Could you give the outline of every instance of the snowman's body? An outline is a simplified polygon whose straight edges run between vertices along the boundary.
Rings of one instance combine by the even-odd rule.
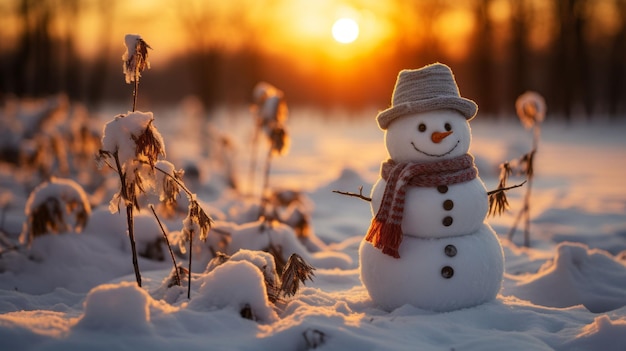
[[[439,238],[462,235],[476,231],[482,226],[487,213],[488,206],[487,191],[483,183],[478,177],[468,182],[437,187],[412,187],[408,189],[405,202],[405,212],[402,222],[402,228],[404,235],[422,238]],[[372,213],[376,214],[380,206],[386,184],[385,180],[380,178],[372,189]]]
[[[409,187],[406,191],[401,225],[403,238],[398,250],[399,258],[388,255],[364,239],[359,248],[361,279],[374,302],[386,310],[391,310],[406,304],[433,311],[448,311],[478,305],[495,298],[500,289],[504,268],[503,251],[494,231],[485,221],[488,207],[487,191],[480,177],[465,182],[431,187]],[[463,116],[452,110],[441,110],[407,115],[394,120],[388,127],[385,134],[385,142],[390,158],[397,162],[427,163],[458,157],[467,153],[471,139],[469,124]],[[372,210],[374,217],[379,209],[387,183],[382,177],[377,181],[372,191]]]

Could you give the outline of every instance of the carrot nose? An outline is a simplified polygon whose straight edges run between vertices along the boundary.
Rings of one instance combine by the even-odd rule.
[[[445,138],[449,135],[453,133],[452,131],[448,131],[444,132],[433,132],[431,136],[431,140],[435,143],[439,143]]]

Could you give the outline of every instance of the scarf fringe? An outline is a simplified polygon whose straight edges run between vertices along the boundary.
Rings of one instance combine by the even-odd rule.
[[[373,246],[381,250],[386,254],[396,258],[400,258],[398,249],[402,241],[403,236],[401,226],[400,224],[392,224],[381,221],[374,218],[366,235],[365,240],[373,244]]]

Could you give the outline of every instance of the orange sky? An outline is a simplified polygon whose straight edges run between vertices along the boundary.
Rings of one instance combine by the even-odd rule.
[[[156,64],[172,55],[188,50],[193,43],[203,43],[226,48],[235,48],[252,43],[271,53],[283,53],[288,50],[302,53],[317,52],[341,58],[345,56],[362,55],[377,49],[381,45],[390,40],[406,27],[417,28],[420,24],[406,18],[407,10],[393,1],[363,0],[235,0],[229,1],[209,0],[118,0],[104,2],[101,6],[98,1],[80,1],[80,17],[75,21],[63,19],[54,24],[54,30],[63,33],[74,31],[81,50],[88,55],[94,55],[102,44],[100,36],[103,32],[110,36],[112,48],[118,47],[123,53],[123,38],[126,33],[139,33],[154,49],[151,60]],[[356,41],[348,45],[336,43],[331,34],[332,23],[343,16],[355,19],[360,27],[360,35]],[[2,18],[4,27],[0,34],[9,42],[15,38],[20,24],[14,18]],[[0,10],[17,6],[18,0],[11,0],[0,5]],[[455,29],[454,21],[443,27]],[[111,17],[106,15],[105,9],[111,9]]]
[[[63,19],[55,24],[54,29],[62,33],[72,31],[76,34],[79,49],[92,56],[101,45],[101,34],[106,32],[111,42],[111,49],[123,52],[123,38],[126,33],[139,33],[154,48],[150,59],[156,65],[175,54],[182,53],[196,43],[232,49],[253,43],[257,47],[279,55],[286,52],[296,53],[304,62],[308,54],[323,55],[340,60],[347,58],[360,58],[381,52],[390,40],[403,40],[418,42],[430,35],[434,36],[440,48],[448,55],[461,57],[468,51],[467,44],[474,28],[473,1],[440,0],[436,1],[323,0],[230,0],[120,0],[104,1],[80,1],[80,17],[75,20]],[[533,24],[530,29],[530,40],[533,47],[549,46],[557,30],[551,17],[553,3],[542,0],[526,0],[523,5],[533,7]],[[588,10],[592,25],[589,35],[611,35],[621,26],[611,0],[593,0]],[[352,44],[341,44],[334,41],[331,34],[332,23],[340,17],[353,17],[360,25],[360,37]],[[0,50],[9,44],[19,30],[19,23],[13,18],[2,15],[16,8],[19,0],[7,0],[0,3]],[[493,22],[504,29],[509,25],[512,12],[510,0],[492,0],[488,13]],[[499,30],[498,35],[506,35],[506,30]],[[112,17],[106,15],[106,9],[110,9]]]
[[[173,53],[185,51],[195,41],[225,48],[237,48],[251,43],[273,54],[279,54],[288,51],[303,53],[318,51],[339,57],[348,53],[360,53],[370,51],[392,37],[394,29],[390,22],[394,14],[391,2],[379,1],[353,1],[354,5],[338,0],[299,0],[257,1],[253,0],[219,1],[188,0],[181,6],[179,2],[168,0],[138,0],[118,3],[120,17],[116,22],[121,25],[114,29],[113,35],[121,39],[126,32],[138,32],[155,48],[161,48],[168,51],[164,56]],[[334,21],[342,17],[352,17],[360,24],[360,37],[348,47],[333,40],[331,30]],[[194,34],[190,35],[188,26],[196,21],[199,27]],[[138,13],[146,14],[137,22],[132,19]],[[171,30],[163,31],[164,26]]]

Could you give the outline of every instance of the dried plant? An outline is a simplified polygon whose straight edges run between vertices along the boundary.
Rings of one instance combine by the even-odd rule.
[[[192,200],[189,205],[189,211],[187,216],[183,221],[182,237],[180,243],[181,252],[185,253],[185,243],[189,244],[188,260],[189,280],[187,297],[190,298],[191,284],[191,272],[192,262],[193,242],[196,237],[202,241],[206,241],[207,236],[211,227],[212,219],[202,210],[197,201]]]
[[[136,104],[137,100],[139,79],[142,73],[146,68],[150,69],[150,64],[148,60],[148,49],[152,49],[139,35],[133,34],[127,34],[125,37],[125,42],[126,50],[122,57],[123,63],[123,73],[125,74],[125,78],[127,85],[134,81],[133,100],[132,111],[136,111]]]
[[[284,127],[280,125],[278,125],[273,128],[270,131],[268,138],[270,142],[270,150],[272,155],[276,156],[285,154],[288,148],[289,142],[289,138],[287,133]]]
[[[135,208],[139,210],[138,196],[146,192],[146,188],[154,185],[154,166],[160,157],[165,157],[165,147],[162,137],[154,125],[152,113],[133,112],[125,115],[119,115],[105,125],[102,141],[102,147],[97,158],[99,165],[105,164],[111,168],[118,174],[120,181],[120,190],[114,195],[109,207],[112,213],[120,211],[120,202],[123,201],[126,208],[127,223],[136,279],[139,286],[141,286],[141,276],[139,270],[137,258],[137,251],[135,246],[133,213]],[[110,164],[111,158],[114,164]]]
[[[168,218],[173,217],[177,211],[178,202],[178,198],[180,195],[182,180],[185,173],[184,170],[176,170],[173,164],[164,160],[158,160],[154,167],[162,170],[156,174],[157,182],[157,191],[159,195],[159,199],[161,206],[160,208],[162,213]]]
[[[205,272],[209,272],[228,261],[230,258],[230,256],[222,252],[219,251],[214,254],[214,256],[209,262],[206,267]]]
[[[28,198],[25,208],[25,213],[27,218],[20,236],[20,241],[24,244],[30,245],[35,237],[47,234],[55,234],[69,231],[76,232],[81,232],[86,225],[91,212],[91,207],[84,191],[79,184],[70,179],[52,178],[50,180],[41,184],[32,191]]]
[[[288,114],[288,109],[283,92],[270,84],[265,82],[258,83],[253,92],[254,103],[251,107],[251,111],[256,120],[254,133],[252,141],[252,153],[250,171],[250,181],[249,188],[254,189],[254,176],[256,168],[256,150],[259,134],[263,131],[266,136],[269,145],[265,164],[263,185],[261,191],[261,208],[258,216],[263,216],[267,205],[267,192],[269,185],[269,179],[271,164],[271,160],[273,156],[283,155],[288,151],[289,139],[285,124]]]
[[[0,259],[3,254],[12,251],[18,251],[22,246],[15,243],[10,239],[5,228],[6,213],[10,207],[13,200],[13,194],[8,191],[4,192],[0,192],[0,252]]]
[[[506,196],[504,191],[499,191],[492,193],[488,193],[489,204],[489,208],[488,215],[500,215],[509,208],[509,204]],[[498,189],[506,188],[506,183],[509,177],[513,172],[513,170],[508,162],[506,162],[500,165],[500,174],[499,178]]]
[[[208,246],[211,253],[214,257],[216,256],[226,249],[230,243],[232,238],[232,234],[228,231],[224,230],[220,228],[212,228],[213,233],[215,234],[214,239]],[[216,247],[213,246],[215,243]]]
[[[285,296],[292,296],[296,294],[300,287],[300,283],[304,283],[308,280],[312,280],[315,268],[309,265],[302,257],[293,252],[285,264],[281,254],[282,250],[279,249],[273,252],[271,250],[263,250],[272,254],[276,271],[282,271],[280,278],[274,278],[275,272],[269,276],[266,270],[266,266],[260,267],[257,262],[257,267],[263,275],[268,299],[271,303],[275,303],[280,300],[281,294]],[[209,272],[232,258],[228,255],[218,252],[214,258],[208,263],[205,272]],[[281,265],[279,261],[283,261]]]
[[[47,179],[54,175],[66,177],[70,175],[70,166],[68,160],[67,140],[68,136],[62,134],[57,131],[38,133],[30,140],[25,140],[20,151],[20,158],[19,163],[25,168],[29,169],[29,174],[33,173],[39,176],[39,179]]]
[[[298,291],[300,282],[304,284],[306,280],[311,280],[314,275],[313,271],[315,268],[309,265],[302,257],[295,253],[293,253],[289,258],[283,270],[281,277],[282,282],[280,289],[285,296],[293,296]]]
[[[262,130],[269,135],[272,133],[272,125],[277,124],[281,125],[285,123],[288,113],[288,109],[285,101],[283,92],[267,82],[259,82],[255,87],[253,91],[253,99],[254,103],[251,105],[250,110],[255,120],[255,125],[252,140],[252,150],[250,170],[250,182],[249,186],[251,191],[254,187],[254,176],[256,169],[256,165],[257,147],[259,136]]]
[[[273,257],[275,262],[275,264],[277,271],[283,271],[286,264],[287,263],[283,257],[283,253],[282,246],[273,244],[271,241],[271,237],[268,232],[268,236],[270,240],[269,245],[265,248],[262,251],[270,253]]]
[[[521,156],[517,161],[517,165],[516,169],[527,178],[528,182],[522,208],[515,220],[508,234],[509,239],[512,239],[521,218],[524,217],[524,246],[530,246],[530,203],[533,179],[535,172],[534,162],[540,137],[541,128],[541,124],[545,118],[546,110],[546,104],[544,98],[536,92],[527,92],[518,97],[515,104],[518,117],[526,129],[533,129],[533,134],[532,147],[531,151]]]
[[[119,201],[123,200],[126,205],[129,233],[137,282],[141,287],[141,279],[137,265],[132,224],[133,208],[139,209],[138,195],[145,193],[149,188],[156,188],[161,202],[164,206],[174,208],[177,202],[176,198],[182,189],[189,199],[188,213],[183,222],[183,229],[181,239],[179,243],[182,252],[186,253],[186,244],[189,244],[189,264],[188,268],[189,282],[191,281],[191,267],[193,243],[194,238],[205,241],[211,226],[212,220],[201,207],[195,196],[184,184],[182,180],[184,171],[175,169],[173,165],[167,161],[157,159],[165,156],[164,144],[161,135],[152,123],[152,119],[143,122],[146,126],[140,134],[131,134],[133,152],[128,160],[121,162],[119,156],[120,150],[116,140],[107,140],[107,130],[112,135],[118,135],[113,125],[125,117],[118,117],[113,121],[109,122],[105,128],[103,140],[103,145],[113,148],[117,151],[100,150],[99,161],[114,169],[120,177],[121,189],[114,197],[110,209],[114,212],[117,208],[119,212]],[[152,113],[143,113],[135,112],[128,116],[148,116],[152,117]],[[127,124],[119,124],[119,127],[129,129]],[[113,158],[115,166],[110,164],[108,158]],[[190,282],[187,293],[190,298]],[[174,266],[176,266],[175,260],[172,255]],[[129,168],[133,173],[129,176]],[[123,154],[128,155],[127,149]],[[167,237],[164,231],[164,235],[168,243]]]
[[[314,349],[321,346],[325,343],[326,334],[320,330],[316,329],[306,328],[302,333],[302,335],[305,340],[307,350]]]
[[[545,118],[546,110],[546,104],[544,98],[539,94],[532,91],[528,91],[518,97],[515,104],[516,111],[517,115],[525,128],[530,129],[541,124]]]
[[[153,214],[156,219],[161,230],[172,261],[176,278],[177,285],[181,286],[181,280],[179,274],[179,270],[175,268],[178,267],[173,251],[172,251],[170,243],[166,232],[162,223],[156,213],[154,206],[152,204],[149,206]]]
[[[303,193],[298,191],[277,189],[273,191],[268,200],[268,204],[270,209],[266,210],[265,216],[267,220],[275,220],[291,227],[295,232],[298,238],[301,239],[309,237],[312,232],[311,224],[312,220],[309,214],[310,207]]]
[[[166,188],[173,193],[167,194],[162,194],[162,198],[170,198],[176,195],[172,192],[182,190],[188,197],[189,203],[187,215],[183,222],[183,228],[180,236],[178,242],[179,247],[182,253],[187,253],[186,245],[189,244],[188,271],[188,291],[187,295],[190,299],[191,289],[191,280],[193,243],[196,238],[204,242],[207,238],[213,222],[209,215],[204,211],[197,200],[195,195],[185,186],[181,179],[184,172],[180,170],[176,172],[169,162],[165,163],[161,163],[153,168],[166,176],[171,185],[164,185],[162,189]],[[167,166],[168,169],[162,169],[161,166]]]
[[[180,265],[178,266],[174,266],[170,274],[167,279],[167,287],[170,288],[174,286],[182,286],[182,277],[186,276],[188,273],[187,269],[186,269]]]
[[[240,315],[241,317],[246,319],[255,321],[257,319],[250,305],[251,304],[246,303],[242,308],[240,311]]]
[[[117,116],[105,125],[102,140],[102,148],[96,158],[99,167],[106,165],[118,174],[120,181],[120,190],[114,195],[109,207],[112,212],[119,212],[122,200],[126,208],[127,224],[137,285],[141,287],[141,276],[137,260],[137,253],[134,236],[134,209],[140,209],[139,196],[150,190],[156,190],[165,207],[175,208],[180,190],[185,192],[189,200],[187,217],[183,221],[183,228],[180,242],[181,252],[185,252],[185,244],[189,242],[188,291],[188,299],[190,296],[192,251],[194,238],[205,241],[211,226],[212,220],[201,207],[195,197],[182,182],[184,171],[175,169],[172,164],[161,159],[166,156],[163,138],[154,125],[154,118],[151,112],[135,112],[138,83],[142,71],[149,66],[147,51],[150,47],[137,35],[126,35],[125,40],[127,50],[123,57],[126,83],[135,82],[133,112]],[[165,241],[169,247],[169,239],[152,205],[152,211],[160,225]],[[173,253],[170,248],[173,265],[178,268]],[[178,275],[179,271],[176,267],[176,282],[180,283],[181,279]]]

